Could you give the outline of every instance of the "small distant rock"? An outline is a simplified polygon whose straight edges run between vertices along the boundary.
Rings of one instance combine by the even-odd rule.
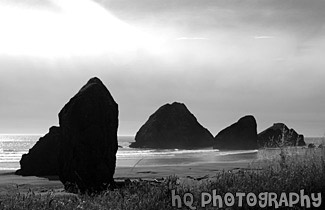
[[[315,144],[311,143],[309,145],[308,143],[308,148],[315,148],[317,146]]]
[[[33,147],[29,150],[28,154],[23,154],[23,155],[20,161],[21,168],[15,172],[17,175],[30,176],[43,176],[58,175],[59,170],[58,161],[59,140],[60,132],[60,128],[54,126],[49,129],[49,133],[39,139]]]
[[[253,116],[249,115],[241,118],[235,123],[226,128],[221,131],[216,135],[214,145],[213,147],[217,149],[224,150],[244,150],[257,149],[257,124],[255,119]]]
[[[304,140],[304,136],[300,134],[297,133],[294,129],[290,129],[283,123],[275,123],[270,127],[262,132],[258,134],[258,143],[259,147],[271,147],[292,146],[305,146],[306,144]]]
[[[320,148],[324,148],[324,146],[325,145],[321,144],[317,147]]]
[[[60,145],[59,150],[59,174],[60,180],[64,185],[66,190],[70,192],[76,192],[76,188],[82,192],[95,192],[103,190],[110,184],[113,183],[113,176],[115,171],[116,161],[116,154],[118,147],[117,140],[118,118],[118,106],[108,90],[98,78],[92,78],[81,89],[63,108],[59,114],[59,121],[61,129]]]
[[[155,113],[150,116],[148,120],[140,129],[137,133],[135,137],[135,142],[131,143],[130,147],[137,148],[156,148],[167,149],[171,148],[184,149],[190,149],[206,147],[211,147],[213,143],[213,137],[211,133],[198,122],[196,118],[187,108],[183,103],[175,102],[171,104],[166,104],[159,108]]]

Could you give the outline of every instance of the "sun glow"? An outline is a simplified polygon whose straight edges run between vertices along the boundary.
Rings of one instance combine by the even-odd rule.
[[[50,0],[56,8],[51,10],[31,9],[31,7],[15,7],[8,5],[0,5],[0,54],[11,55],[19,55],[43,57],[64,57],[90,55],[99,55],[107,53],[117,55],[131,53],[139,49],[147,49],[151,50],[155,48],[157,40],[123,22],[114,16],[108,11],[96,3],[89,0]]]

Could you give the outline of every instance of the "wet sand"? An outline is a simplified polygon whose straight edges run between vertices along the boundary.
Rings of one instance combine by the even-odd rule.
[[[157,160],[148,160],[141,162],[145,164],[133,164],[133,166],[117,166],[115,171],[114,178],[117,182],[122,181],[128,178],[132,179],[153,180],[160,180],[167,177],[175,175],[184,180],[193,180],[212,179],[218,172],[231,170],[236,171],[239,169],[244,169],[246,170],[258,167],[258,168],[266,166],[269,163],[261,161],[279,157],[280,149],[269,149],[267,150],[263,150],[258,153],[254,153],[234,155],[229,155],[218,157],[218,162],[196,162],[188,163],[189,161],[179,164],[176,160],[173,165],[143,165],[150,163],[152,164],[157,162]],[[31,190],[38,193],[45,193],[52,192],[56,194],[65,193],[63,184],[59,180],[57,176],[47,177],[25,176],[27,177],[19,176],[14,174],[15,171],[8,171],[0,170],[0,196],[12,192],[27,193]],[[316,149],[293,148],[285,151],[290,155],[296,155],[296,157],[304,157],[307,155],[324,155],[324,150]]]
[[[175,175],[181,178],[199,179],[213,177],[218,171],[227,170],[234,170],[241,168],[245,168],[249,167],[249,163],[245,162],[233,162],[231,163],[211,163],[191,165],[192,164],[184,165],[171,166],[149,167],[138,166],[136,167],[117,167],[114,176],[115,180],[123,180],[127,178],[134,179],[159,179],[173,175]],[[56,193],[60,193],[64,192],[63,188],[63,184],[55,176],[46,178],[42,177],[30,176],[21,176],[13,174],[16,171],[0,171],[0,196],[12,192],[26,193],[31,190],[35,192],[44,193],[51,192]]]

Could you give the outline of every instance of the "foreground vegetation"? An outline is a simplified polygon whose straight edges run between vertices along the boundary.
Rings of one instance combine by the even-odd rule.
[[[244,193],[253,193],[257,195],[264,192],[275,192],[279,198],[282,192],[288,193],[295,192],[298,194],[303,190],[306,195],[313,193],[320,193],[325,197],[325,148],[319,148],[317,149],[291,150],[284,149],[277,152],[273,158],[262,158],[262,161],[253,164],[250,169],[241,170],[225,171],[218,173],[214,176],[207,179],[197,180],[182,179],[175,176],[168,177],[162,182],[134,181],[121,188],[104,192],[98,195],[87,195],[57,194],[50,192],[41,195],[36,192],[31,191],[26,194],[16,193],[9,193],[0,197],[0,209],[90,209],[177,209],[178,202],[181,202],[181,209],[188,209],[192,207],[198,209],[217,209],[212,202],[202,207],[202,201],[208,197],[202,197],[202,192],[224,196],[227,192],[234,195],[239,192]],[[229,209],[261,209],[257,204],[254,208],[249,206],[244,201],[242,207],[238,207],[238,200],[236,200],[234,205]],[[187,193],[192,193],[193,202],[186,206],[182,197]],[[176,206],[172,206],[172,193],[180,196],[181,200],[173,199]],[[305,209],[299,203],[291,209]],[[322,197],[322,206],[318,209],[324,209],[324,200]],[[264,209],[275,209],[274,205]],[[279,209],[288,209],[288,207],[279,207]],[[189,195],[187,201],[192,201]]]

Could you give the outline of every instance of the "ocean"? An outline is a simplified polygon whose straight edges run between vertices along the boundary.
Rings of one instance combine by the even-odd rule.
[[[221,151],[211,148],[207,148],[194,150],[172,149],[137,149],[129,147],[130,143],[135,141],[133,136],[118,136],[118,144],[123,148],[119,148],[117,154],[117,160],[116,167],[156,166],[155,167],[163,166],[180,165],[206,163],[226,163],[230,161],[233,162],[250,162],[255,161],[262,157],[258,150],[245,150],[225,151]],[[39,139],[42,135],[0,134],[0,170],[16,170],[20,168],[19,162],[23,154],[28,153],[28,151]],[[323,143],[323,138],[305,138],[306,144],[313,143],[316,145]],[[265,158],[265,151],[262,156]]]

